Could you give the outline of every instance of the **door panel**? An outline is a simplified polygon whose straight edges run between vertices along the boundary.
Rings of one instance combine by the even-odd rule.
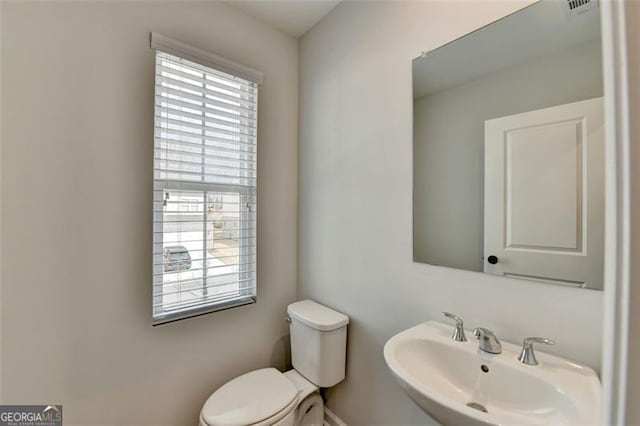
[[[560,284],[602,289],[604,208],[604,144],[602,98],[598,98],[485,121],[485,272]],[[495,265],[486,261],[491,254],[499,259]]]

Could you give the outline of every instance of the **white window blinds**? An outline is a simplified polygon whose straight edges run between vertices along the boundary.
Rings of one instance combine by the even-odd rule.
[[[197,63],[164,51],[156,50],[153,215],[153,323],[157,324],[254,302],[256,298],[256,150],[258,83],[229,73],[229,66],[224,71]]]

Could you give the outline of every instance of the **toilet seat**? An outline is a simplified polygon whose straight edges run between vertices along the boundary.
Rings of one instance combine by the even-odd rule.
[[[258,426],[272,424],[289,414],[297,405],[299,391],[289,379],[275,368],[264,368],[247,373],[228,382],[211,395],[204,405],[200,415],[201,424],[208,426],[242,426],[253,425]]]

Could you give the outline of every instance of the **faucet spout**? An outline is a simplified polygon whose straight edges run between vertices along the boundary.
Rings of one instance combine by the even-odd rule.
[[[473,331],[474,336],[479,340],[479,349],[482,351],[493,354],[500,354],[502,351],[501,343],[492,331],[485,328],[475,328]]]

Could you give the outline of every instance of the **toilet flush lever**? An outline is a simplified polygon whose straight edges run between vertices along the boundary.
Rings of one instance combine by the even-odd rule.
[[[290,316],[288,315],[285,316],[285,321],[289,323],[291,323],[291,321],[292,321]]]
[[[456,323],[455,329],[452,338],[454,341],[461,342],[465,342],[467,341],[464,330],[462,318],[452,313],[446,312],[442,312],[443,315],[448,318],[453,319]]]

